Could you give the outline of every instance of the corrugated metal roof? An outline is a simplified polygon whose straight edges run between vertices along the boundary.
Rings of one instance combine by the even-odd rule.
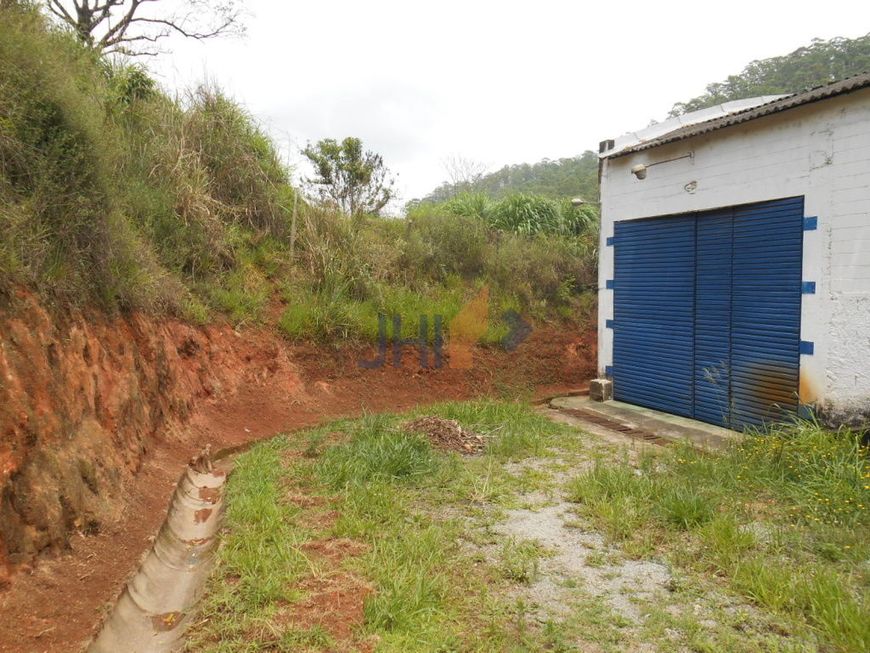
[[[787,96],[788,95],[769,95],[726,102],[721,104],[680,115],[661,122],[655,123],[645,128],[625,133],[614,140],[613,146],[600,155],[601,158],[611,157],[642,144],[656,141],[683,128],[711,121],[715,119],[757,107]]]
[[[612,158],[644,150],[706,133],[807,104],[854,91],[870,86],[870,72],[868,72],[806,91],[782,97],[759,105],[693,124],[679,127],[662,135],[625,147],[615,147],[600,154],[600,158]]]

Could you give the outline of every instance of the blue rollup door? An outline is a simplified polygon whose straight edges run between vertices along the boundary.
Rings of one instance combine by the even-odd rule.
[[[791,198],[690,215],[616,222],[615,239],[613,379],[615,399],[742,430],[785,418],[798,410],[803,219],[803,198]]]
[[[741,430],[748,426],[759,426],[768,421],[779,420],[798,409],[803,223],[803,198],[791,198],[734,208],[733,239],[731,346],[732,371],[731,427]]]
[[[695,268],[695,217],[682,217],[616,222],[615,227],[614,342],[613,364],[614,397],[619,400],[686,416],[692,416],[693,398],[692,382],[694,337],[693,324]]]
[[[697,251],[695,312],[694,325],[695,350],[694,371],[694,398],[693,415],[696,419],[728,427],[730,416],[731,335],[730,323],[731,319],[733,215],[731,210],[700,216],[697,221],[696,244]]]

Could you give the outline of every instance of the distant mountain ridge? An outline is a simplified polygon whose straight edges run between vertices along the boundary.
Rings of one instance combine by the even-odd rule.
[[[801,47],[788,54],[751,62],[738,74],[729,76],[723,81],[709,84],[704,94],[674,105],[669,115],[673,117],[733,100],[765,95],[795,93],[870,71],[870,33],[864,36],[852,39],[838,37],[828,40],[814,39],[810,45]]]
[[[740,73],[727,77],[724,81],[708,84],[705,94],[674,104],[669,114],[669,118],[729,101],[764,95],[795,93],[865,72],[870,72],[870,32],[866,35],[853,39],[839,37],[828,40],[814,39],[810,44],[785,55],[750,62]],[[545,159],[537,163],[507,165],[498,170],[461,183],[444,182],[421,200],[431,202],[445,201],[461,192],[480,192],[497,199],[512,193],[538,194],[556,200],[579,196],[590,201],[598,200],[598,157],[593,151],[587,151],[578,156],[553,160]]]
[[[590,150],[578,156],[553,160],[547,159],[531,164],[526,163],[507,165],[496,171],[481,176],[476,180],[452,184],[448,182],[443,183],[421,200],[425,202],[438,202],[445,201],[461,192],[480,192],[497,199],[511,193],[523,193],[540,195],[553,199],[560,199],[581,196],[588,200],[598,200],[598,156]]]

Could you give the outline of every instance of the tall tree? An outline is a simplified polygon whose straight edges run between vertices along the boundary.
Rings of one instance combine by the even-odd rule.
[[[751,62],[738,74],[729,76],[726,80],[708,85],[704,94],[686,101],[675,104],[670,113],[672,117],[732,100],[742,99],[762,95],[795,93],[864,72],[870,71],[870,34],[855,39],[837,38],[826,41],[815,38],[810,45],[799,48],[789,54]]]
[[[334,139],[323,139],[313,145],[309,143],[302,153],[314,166],[315,176],[304,180],[310,194],[322,203],[333,205],[351,215],[366,213],[376,215],[393,199],[395,182],[379,154],[364,149],[361,139],[348,137],[339,142]]]
[[[238,0],[47,0],[46,5],[50,13],[62,23],[72,28],[80,40],[102,52],[132,55],[153,55],[159,53],[158,42],[174,34],[198,40],[244,32]]]

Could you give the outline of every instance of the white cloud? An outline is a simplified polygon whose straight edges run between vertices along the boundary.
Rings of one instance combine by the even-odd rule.
[[[450,0],[428,3],[389,0],[298,2],[252,0],[246,39],[196,43],[173,40],[171,54],[149,63],[169,88],[183,88],[207,77],[225,88],[261,120],[285,148],[326,137],[359,136],[399,174],[400,190],[405,200],[424,194],[445,178],[441,162],[454,153],[498,167],[505,164],[574,155],[597,146],[598,142],[664,117],[673,103],[703,92],[705,84],[740,70],[750,60],[783,54],[809,42],[812,37],[857,36],[870,31],[870,5],[849,0],[830,0],[826,3],[734,0],[726,4],[682,1],[585,3],[544,0],[534,2]]]

